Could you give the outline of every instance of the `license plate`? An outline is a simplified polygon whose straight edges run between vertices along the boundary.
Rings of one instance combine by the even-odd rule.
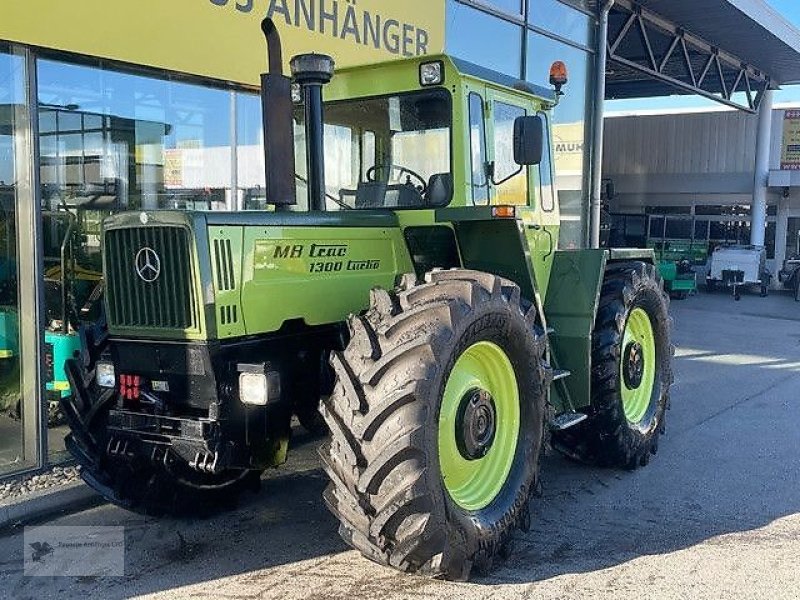
[[[169,385],[167,381],[152,381],[152,387],[153,391],[158,392],[169,392]]]

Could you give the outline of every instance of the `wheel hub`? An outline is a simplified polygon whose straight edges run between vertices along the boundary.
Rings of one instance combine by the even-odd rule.
[[[459,452],[465,460],[477,460],[485,457],[491,448],[495,438],[497,425],[497,414],[494,400],[489,392],[479,389],[473,389],[463,396],[456,419],[456,439]]]
[[[632,390],[638,389],[642,383],[645,367],[644,350],[641,344],[633,340],[625,346],[623,357],[623,375],[626,387]]]

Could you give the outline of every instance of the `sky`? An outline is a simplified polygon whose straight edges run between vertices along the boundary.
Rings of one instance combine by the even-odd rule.
[[[697,96],[675,96],[675,97],[647,99],[608,101],[606,111],[632,111],[646,109],[681,108],[714,107],[721,106],[717,103]],[[766,0],[766,3],[782,14],[788,21],[800,29],[800,0]],[[800,86],[791,86],[782,89],[776,94],[775,103],[796,103],[800,106]]]

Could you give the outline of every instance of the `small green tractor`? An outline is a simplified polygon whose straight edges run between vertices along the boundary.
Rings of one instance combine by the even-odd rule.
[[[540,486],[540,456],[548,444],[585,463],[630,469],[645,465],[657,450],[672,382],[669,306],[650,250],[559,250],[559,209],[554,188],[550,117],[567,75],[558,63],[550,77],[556,89],[537,88],[447,56],[432,56],[337,71],[327,56],[302,54],[291,61],[293,78],[283,75],[279,36],[267,19],[270,72],[262,76],[268,211],[231,213],[152,211],[116,214],[105,221],[102,241],[109,339],[104,349],[67,363],[74,395],[62,403],[72,430],[66,445],[83,466],[83,478],[111,502],[146,514],[183,514],[223,507],[242,491],[259,485],[261,471],[286,461],[293,411],[320,412],[331,434],[319,451],[330,484],[323,498],[340,523],[340,536],[369,559],[405,571],[461,580],[509,551],[514,530],[530,527],[529,497]]]

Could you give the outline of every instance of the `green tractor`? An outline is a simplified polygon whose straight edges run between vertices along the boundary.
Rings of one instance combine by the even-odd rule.
[[[672,381],[669,306],[650,250],[558,250],[559,210],[554,189],[550,116],[567,76],[558,64],[551,79],[557,90],[537,88],[447,56],[424,57],[334,72],[331,59],[316,54],[292,59],[293,78],[284,75],[276,27],[266,20],[270,72],[262,76],[268,211],[247,213],[139,212],[114,215],[104,222],[103,247],[109,339],[103,352],[67,363],[74,395],[62,403],[72,429],[66,445],[84,467],[83,478],[112,503],[147,514],[186,514],[218,509],[260,481],[261,471],[286,461],[292,412],[300,405],[320,411],[331,433],[319,452],[331,482],[323,498],[340,522],[340,536],[369,559],[405,571],[461,580],[510,550],[513,531],[530,527],[529,497],[540,486],[540,458],[546,443],[585,463],[630,469],[646,465],[659,446]],[[308,198],[308,206],[297,206],[298,186]],[[305,168],[295,169],[295,151],[305,158]]]

